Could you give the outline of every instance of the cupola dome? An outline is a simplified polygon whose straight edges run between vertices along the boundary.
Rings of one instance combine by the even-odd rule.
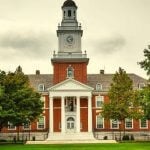
[[[73,7],[77,8],[77,7],[74,1],[70,0],[66,0],[63,5],[62,8],[67,7]]]

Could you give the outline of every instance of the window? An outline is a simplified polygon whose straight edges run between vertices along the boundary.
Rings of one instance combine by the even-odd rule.
[[[25,130],[29,130],[30,128],[30,123],[25,123],[23,126],[24,131]]]
[[[142,129],[146,128],[144,129],[148,128],[148,119],[147,121],[144,117],[143,119],[140,119],[140,128]]]
[[[45,88],[44,84],[39,84],[38,87],[38,91],[44,91],[45,89]]]
[[[127,118],[125,120],[125,128],[128,129],[132,129],[133,127],[133,119]]]
[[[37,126],[38,129],[44,129],[45,127],[45,117],[43,116],[41,116],[38,121]]]
[[[111,128],[114,129],[119,129],[119,121],[114,119],[110,120],[111,122]]]
[[[101,108],[103,106],[104,100],[104,96],[97,96],[96,99],[96,106],[97,108]]]
[[[138,89],[143,89],[145,87],[145,83],[139,83],[138,85]]]
[[[70,65],[67,69],[67,78],[73,78],[74,76],[74,71],[72,67]]]
[[[71,10],[68,10],[68,17],[71,17]]]
[[[102,84],[98,83],[96,85],[96,89],[97,91],[101,91],[102,89]]]
[[[43,103],[43,108],[45,108],[45,97],[43,96],[40,98]]]
[[[99,129],[103,129],[104,127],[104,119],[101,115],[97,115],[99,116],[96,116],[96,128]]]
[[[8,130],[16,130],[16,126],[12,125],[14,124],[10,122],[8,122]]]

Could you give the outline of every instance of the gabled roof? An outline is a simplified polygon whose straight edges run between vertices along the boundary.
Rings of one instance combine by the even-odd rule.
[[[91,91],[95,88],[93,88],[78,81],[71,78],[70,78],[68,79],[67,79],[49,88],[48,87],[48,91],[65,91],[63,90],[68,91]]]
[[[96,88],[96,84],[98,83],[102,84],[103,89],[101,90],[106,91],[108,91],[110,87],[111,82],[112,84],[112,79],[114,74],[88,74],[87,77],[87,86],[91,87],[95,89]],[[53,86],[53,75],[51,74],[41,74],[39,75],[28,75],[31,85],[35,90],[38,90],[38,85],[40,84],[44,84],[45,86],[45,90],[46,90],[51,87]],[[140,83],[144,83],[147,84],[147,80],[135,74],[128,74],[128,76],[132,79],[133,83],[133,87],[134,89],[138,89],[138,87]],[[65,79],[64,83],[66,81]]]

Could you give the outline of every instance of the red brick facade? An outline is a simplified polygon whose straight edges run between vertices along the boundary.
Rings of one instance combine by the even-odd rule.
[[[64,63],[60,62],[58,63],[53,63],[53,68],[54,74],[53,83],[56,84],[65,80],[66,80],[67,74],[67,69],[69,66],[73,66],[72,67],[74,70],[74,79],[80,81],[78,82],[87,83],[87,63],[84,62],[80,63],[74,63],[76,62],[72,63]]]

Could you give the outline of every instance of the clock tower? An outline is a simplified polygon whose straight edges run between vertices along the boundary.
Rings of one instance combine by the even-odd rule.
[[[58,52],[61,56],[62,53],[64,55],[66,53],[76,53],[80,54],[81,52],[81,39],[82,35],[81,24],[80,26],[77,20],[77,7],[74,1],[70,0],[66,0],[68,1],[65,1],[62,7],[62,20],[61,25],[58,26],[57,34],[58,38],[58,44],[59,44],[58,48]]]
[[[63,3],[62,10],[62,19],[61,24],[58,25],[57,35],[58,39],[58,52],[56,55],[55,51],[53,57],[51,60],[54,70],[54,76],[53,80],[54,84],[58,83],[68,78],[73,78],[83,83],[87,83],[87,66],[89,59],[87,58],[86,51],[85,51],[83,55],[81,45],[81,39],[83,34],[83,30],[81,28],[81,24],[78,23],[77,18],[77,8],[76,3],[72,0],[67,0]],[[70,73],[73,76],[69,76]]]

